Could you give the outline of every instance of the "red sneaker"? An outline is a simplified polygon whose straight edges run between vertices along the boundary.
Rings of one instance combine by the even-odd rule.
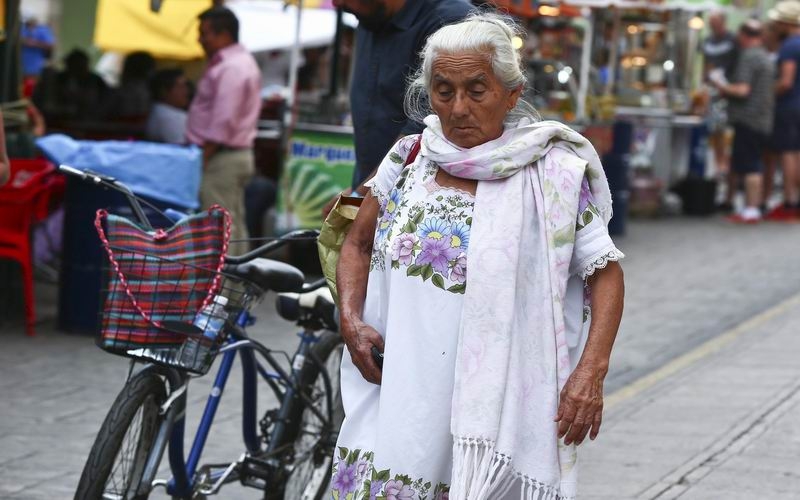
[[[796,208],[789,208],[782,204],[766,214],[764,218],[767,220],[776,221],[800,221],[800,214]]]

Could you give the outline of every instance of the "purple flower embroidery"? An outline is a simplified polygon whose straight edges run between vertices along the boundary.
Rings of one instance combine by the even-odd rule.
[[[418,240],[416,235],[412,233],[402,233],[393,241],[391,257],[393,261],[399,261],[400,264],[407,266],[411,264],[413,257],[414,246]]]
[[[582,182],[579,200],[579,206],[578,215],[582,214],[586,209],[590,203],[594,201],[590,188],[589,184],[588,179],[584,178]]]
[[[454,263],[450,276],[450,280],[459,283],[465,283],[466,279],[467,265],[467,258],[465,253],[461,253],[458,257]]]
[[[380,493],[384,483],[379,480],[372,480],[370,486],[370,491],[369,500],[375,500]]]
[[[434,500],[449,500],[449,492],[447,491],[440,491],[435,495]]]
[[[451,247],[449,238],[438,239],[427,237],[422,240],[422,250],[418,256],[416,262],[417,265],[431,264],[432,268],[442,274],[446,275],[449,265],[449,261],[456,258],[461,252],[460,248],[455,248]]]
[[[332,484],[333,489],[337,489],[342,496],[355,491],[356,485],[356,480],[357,472],[355,464],[350,465],[343,468],[340,466],[344,465],[344,461],[340,461],[338,465],[339,466],[333,479]]]
[[[385,492],[387,500],[402,500],[413,499],[415,492],[409,485],[405,485],[401,480],[391,480],[386,483]]]

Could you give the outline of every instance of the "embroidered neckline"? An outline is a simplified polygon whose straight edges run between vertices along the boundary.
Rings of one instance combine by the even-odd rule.
[[[451,191],[462,195],[470,200],[474,202],[475,198],[475,195],[465,190],[450,186],[444,186],[438,183],[435,179],[435,174],[422,184],[429,193],[433,193],[439,191]],[[438,166],[437,171],[438,173]]]

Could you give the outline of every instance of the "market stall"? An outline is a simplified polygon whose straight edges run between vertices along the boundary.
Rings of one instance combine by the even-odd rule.
[[[716,0],[655,1],[647,0],[566,0],[562,3],[528,5],[511,1],[497,1],[511,13],[522,16],[529,32],[528,40],[523,44],[534,89],[533,100],[543,116],[568,123],[588,136],[603,157],[610,179],[617,178],[615,199],[623,199],[630,191],[634,207],[641,213],[654,213],[658,211],[661,192],[688,176],[702,178],[707,175],[704,119],[692,107],[699,89],[699,61],[697,48],[704,22],[697,12],[722,7]],[[631,174],[610,171],[632,169]]]

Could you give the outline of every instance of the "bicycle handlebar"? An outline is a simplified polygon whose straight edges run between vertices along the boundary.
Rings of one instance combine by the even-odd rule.
[[[115,190],[124,195],[139,223],[147,230],[152,230],[154,229],[144,212],[138,198],[125,184],[118,182],[115,178],[97,173],[90,170],[80,170],[67,165],[60,164],[56,169],[60,172],[78,178],[86,182],[90,182],[96,185],[101,185]]]
[[[225,260],[226,264],[232,264],[236,265],[244,263],[267,254],[284,246],[291,241],[300,240],[315,240],[319,235],[319,230],[297,230],[286,234],[278,239],[269,242],[259,247],[244,254],[237,256],[226,255]]]
[[[126,185],[109,176],[104,175],[88,170],[80,170],[64,164],[58,166],[58,171],[96,185],[101,185],[115,190],[123,194],[126,198],[138,220],[146,230],[154,230],[143,210],[139,199]],[[319,234],[319,230],[296,230],[246,253],[238,256],[227,255],[225,258],[226,264],[238,265],[265,255],[282,247],[293,240],[315,240]]]

